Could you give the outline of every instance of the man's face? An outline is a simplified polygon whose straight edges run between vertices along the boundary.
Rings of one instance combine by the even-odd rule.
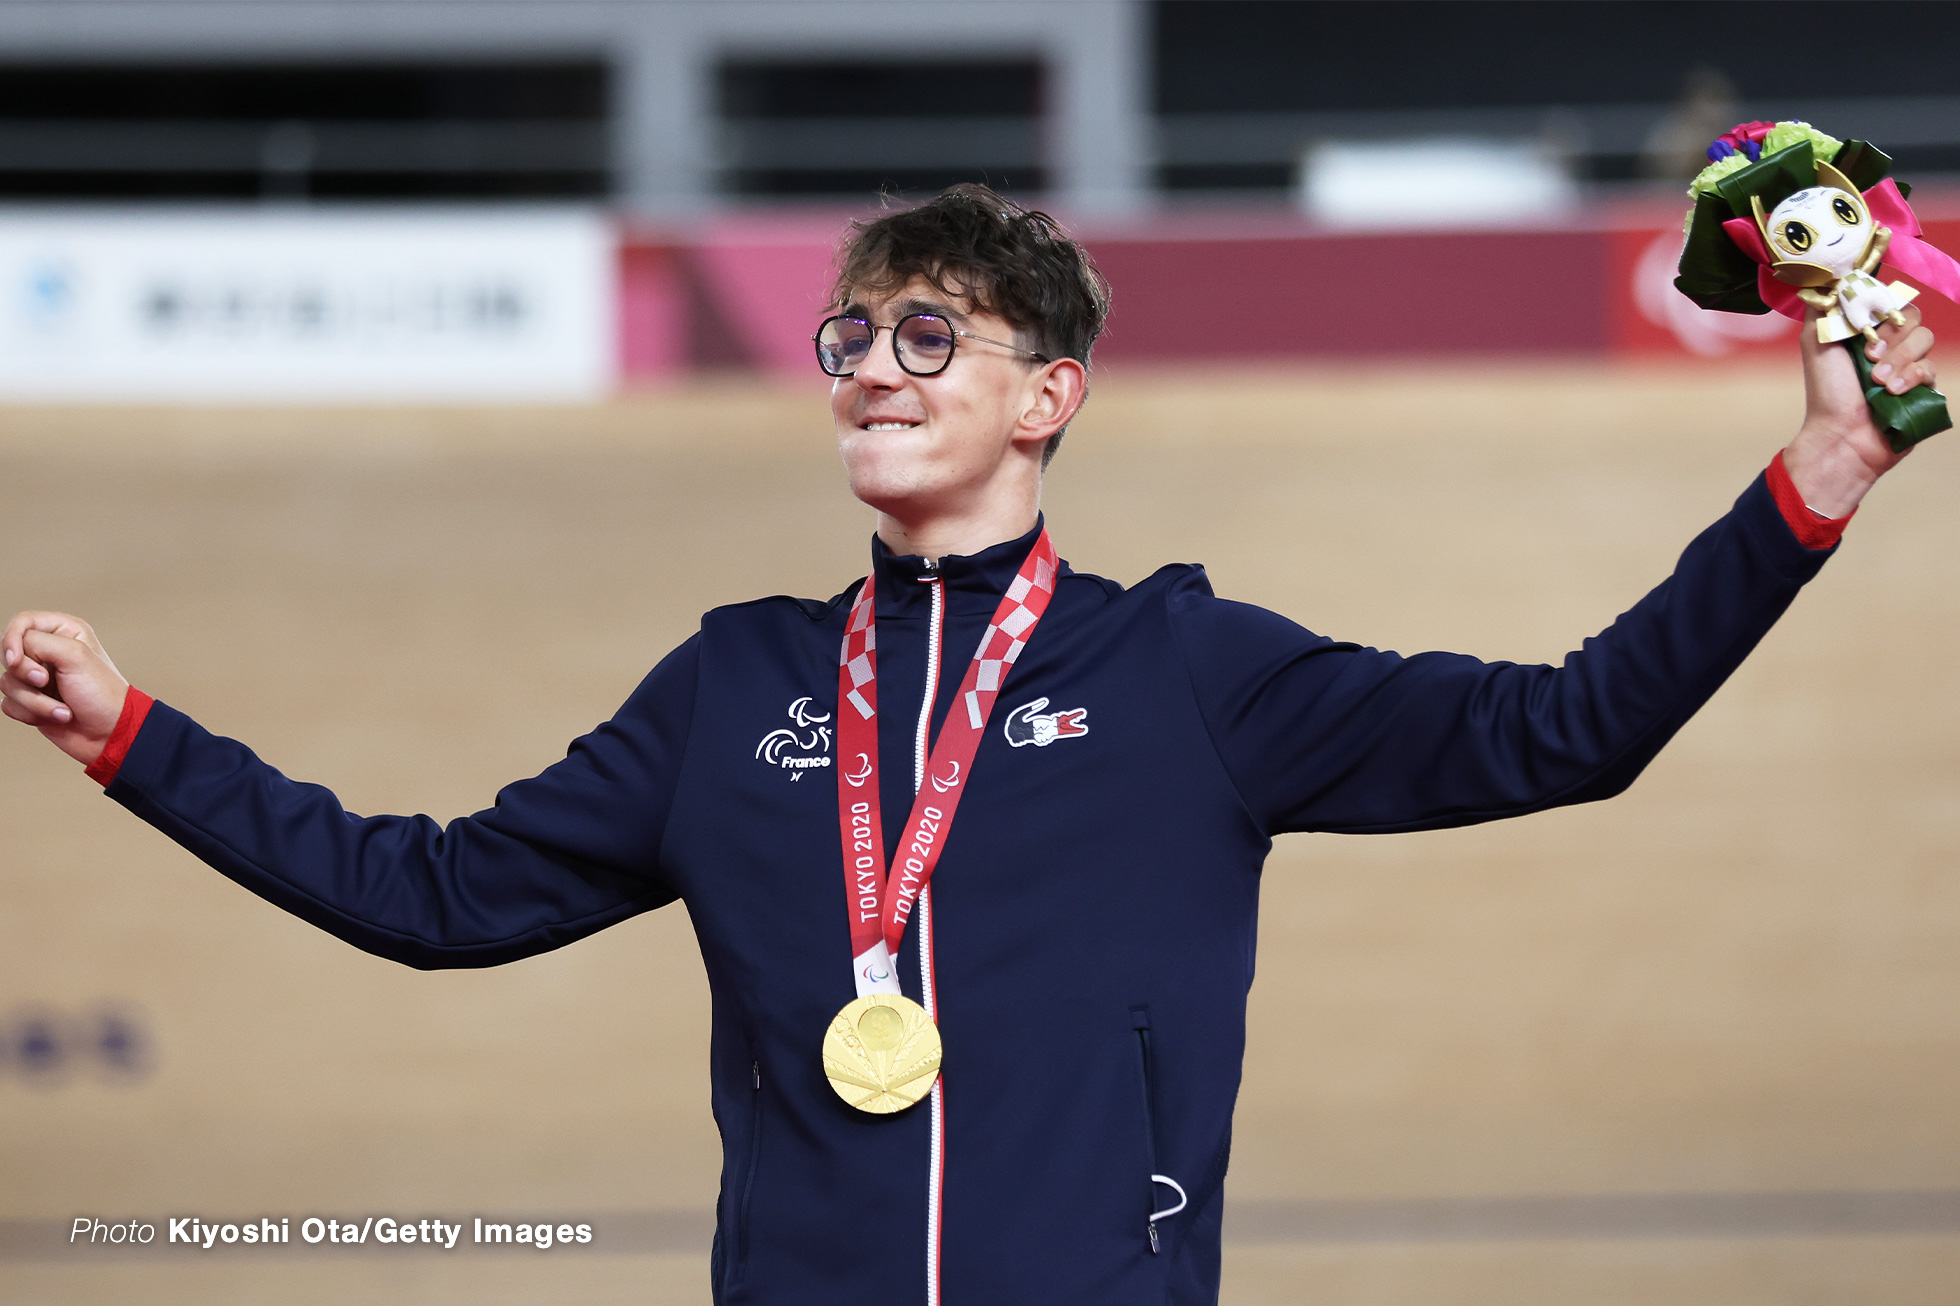
[[[1017,445],[1031,440],[1023,420],[1039,392],[1041,368],[1008,349],[959,337],[946,370],[932,376],[914,376],[900,367],[893,350],[891,326],[910,313],[933,313],[960,329],[994,341],[1016,342],[1015,330],[1003,319],[951,298],[920,277],[884,296],[859,295],[841,311],[879,327],[870,352],[852,376],[834,379],[831,404],[841,454],[855,495],[869,505],[900,518],[966,509],[998,482]]]

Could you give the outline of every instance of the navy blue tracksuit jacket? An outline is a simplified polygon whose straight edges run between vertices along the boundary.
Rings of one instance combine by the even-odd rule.
[[[1266,610],[1214,598],[1201,568],[1171,565],[1131,589],[1065,568],[1046,617],[1005,684],[925,906],[907,932],[899,970],[910,996],[930,977],[945,1041],[942,1154],[928,1106],[876,1117],[846,1107],[823,1080],[818,1043],[832,1014],[855,995],[839,845],[834,738],[838,650],[854,585],[828,602],[778,597],[719,609],[559,764],[503,790],[492,808],[442,826],[425,817],[360,817],[159,702],[108,793],[238,883],[365,950],[415,967],[476,967],[537,954],[680,898],[692,916],[713,990],[712,1094],[725,1151],[713,1268],[717,1302],[922,1306],[934,1258],[946,1306],[1125,1306],[1216,1301],[1230,1127],[1240,1071],[1261,867],[1274,835],[1288,831],[1385,832],[1454,827],[1619,793],[1755,645],[1829,554],[1798,543],[1761,478],[1684,552],[1674,575],[1558,667],[1490,663],[1442,652],[1405,657],[1324,638]],[[994,607],[1033,535],[929,569],[874,542],[885,841],[894,848],[912,797],[915,726],[925,707],[936,732]],[[934,640],[944,647],[935,684],[924,683]]]

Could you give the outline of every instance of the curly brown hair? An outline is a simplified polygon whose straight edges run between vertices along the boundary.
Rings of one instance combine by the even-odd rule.
[[[1075,358],[1085,366],[1109,311],[1109,287],[1084,250],[1049,214],[1023,208],[979,183],[954,185],[923,205],[856,222],[841,251],[838,273],[831,292],[831,308],[841,308],[860,294],[887,295],[918,276],[949,298],[1003,318],[1015,328],[1023,346],[1053,358]],[[1044,469],[1053,457],[1067,427],[1051,436],[1043,453]]]

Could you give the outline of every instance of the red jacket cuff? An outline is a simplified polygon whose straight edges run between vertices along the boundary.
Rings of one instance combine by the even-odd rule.
[[[118,721],[98,758],[86,770],[87,776],[106,787],[115,779],[154,702],[153,698],[131,685],[127,691]]]
[[[1845,527],[1856,513],[1856,509],[1840,518],[1826,518],[1806,505],[1801,494],[1790,477],[1780,450],[1765,470],[1767,485],[1786,522],[1799,542],[1808,549],[1821,550],[1833,548],[1839,543]]]

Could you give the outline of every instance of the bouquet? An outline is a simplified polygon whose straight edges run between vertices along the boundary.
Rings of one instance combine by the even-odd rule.
[[[1952,426],[1942,394],[1924,384],[1898,396],[1873,382],[1864,346],[1881,322],[1904,323],[1900,311],[1920,293],[1904,282],[1885,282],[1880,274],[1887,264],[1960,303],[1960,264],[1926,242],[1909,204],[1910,187],[1890,178],[1891,159],[1869,142],[1836,140],[1803,122],[1755,122],[1734,127],[1709,146],[1709,163],[1691,184],[1686,240],[1674,285],[1703,309],[1755,314],[1777,311],[1802,320],[1811,308],[1820,343],[1846,343],[1875,419],[1896,452]]]

